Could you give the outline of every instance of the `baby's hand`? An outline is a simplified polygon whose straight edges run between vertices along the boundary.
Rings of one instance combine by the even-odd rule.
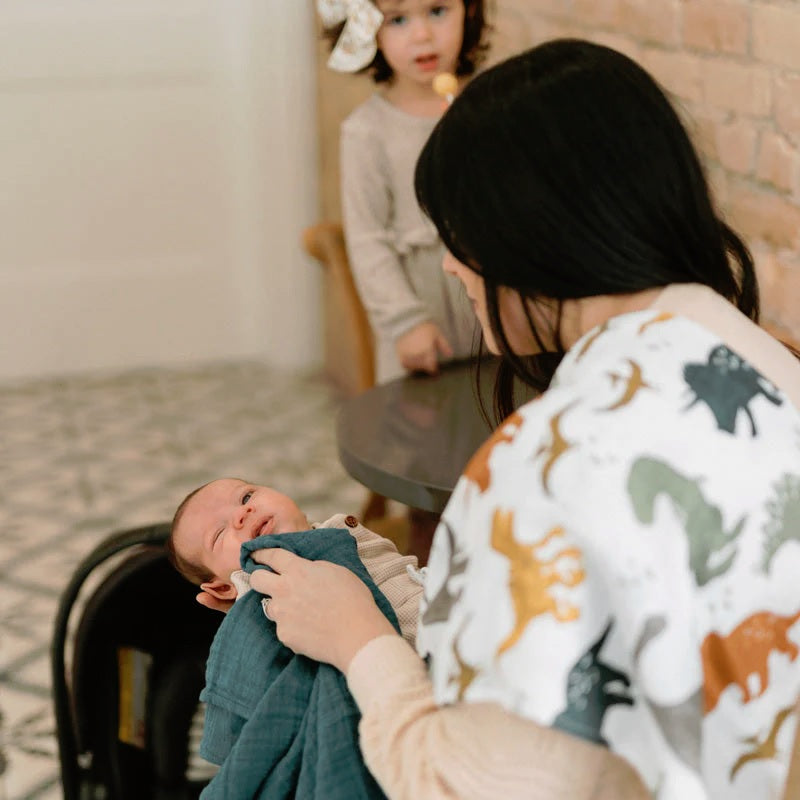
[[[450,358],[454,355],[451,346],[436,324],[432,322],[423,322],[408,331],[397,339],[395,347],[398,358],[402,366],[409,371],[422,371],[432,374],[438,374],[439,354],[445,358]]]

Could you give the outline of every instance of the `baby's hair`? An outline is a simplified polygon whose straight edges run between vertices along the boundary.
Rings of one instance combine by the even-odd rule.
[[[170,531],[165,546],[170,564],[184,577],[195,585],[200,585],[211,580],[215,577],[213,572],[201,564],[192,561],[181,556],[176,549],[174,539],[177,527],[190,500],[204,488],[218,479],[205,483],[188,493],[177,507],[170,526]],[[231,480],[238,480],[244,483],[249,483],[237,477]]]
[[[193,497],[211,482],[207,482],[188,493],[181,502],[175,512],[170,527],[170,531],[165,545],[169,562],[179,573],[193,584],[200,585],[212,579],[213,575],[206,567],[183,557],[177,552],[174,541],[176,529],[183,515],[188,503]]]
[[[488,46],[483,39],[489,28],[484,10],[485,0],[463,0],[465,12],[462,47],[459,53],[455,71],[457,76],[472,75],[485,57]],[[384,83],[390,81],[394,73],[379,48],[370,63],[355,74],[369,72],[375,83]],[[324,30],[323,35],[330,43],[333,49],[347,23],[343,22],[333,27]]]

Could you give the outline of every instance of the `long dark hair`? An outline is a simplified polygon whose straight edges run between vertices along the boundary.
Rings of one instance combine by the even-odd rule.
[[[463,0],[465,10],[463,39],[456,66],[456,75],[460,77],[473,74],[484,58],[488,48],[485,37],[490,27],[486,21],[485,0]],[[357,71],[369,73],[375,83],[390,82],[394,73],[379,48],[374,58],[367,66]],[[336,43],[346,23],[341,23],[334,27],[323,31],[323,37],[330,41],[332,48]]]
[[[449,252],[484,278],[489,321],[505,363],[495,384],[494,411],[501,418],[511,412],[513,376],[534,388],[545,389],[564,350],[559,335],[560,301],[591,296],[633,293],[677,283],[704,283],[737,305],[750,318],[757,322],[760,302],[752,257],[744,243],[716,212],[701,163],[688,135],[666,95],[651,76],[628,57],[612,49],[585,41],[567,39],[548,42],[495,66],[471,81],[438,123],[419,157],[415,177],[417,200],[434,223]],[[557,351],[537,359],[513,353],[499,317],[498,286],[509,286],[534,303],[547,299],[559,304],[554,329],[546,336],[527,318],[539,346],[552,337]]]

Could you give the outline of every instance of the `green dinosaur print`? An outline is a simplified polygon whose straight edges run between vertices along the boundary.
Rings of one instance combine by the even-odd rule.
[[[454,532],[446,520],[440,520],[445,529],[449,546],[449,566],[447,575],[444,582],[436,594],[430,601],[423,615],[423,624],[428,625],[447,620],[453,607],[461,595],[461,589],[454,593],[450,591],[449,586],[450,578],[464,573],[468,565],[468,559],[466,555],[457,551]]]
[[[750,423],[751,435],[756,437],[757,431],[755,419],[749,405],[756,397],[761,396],[776,406],[782,405],[783,401],[777,391],[768,380],[743,359],[724,345],[719,345],[711,351],[706,364],[689,363],[684,366],[683,375],[688,386],[695,396],[688,408],[701,401],[708,406],[715,418],[718,429],[734,434],[738,412],[743,411]]]
[[[631,499],[635,515],[641,523],[653,524],[655,500],[662,493],[669,498],[680,515],[689,544],[690,565],[698,585],[702,586],[729,569],[737,553],[737,548],[731,545],[740,536],[746,518],[741,518],[729,532],[724,531],[721,510],[707,501],[700,490],[698,480],[693,480],[678,473],[667,464],[655,459],[644,457],[634,461],[627,483],[627,490]],[[729,553],[720,563],[719,554],[727,548],[731,548]],[[711,562],[718,562],[717,566],[711,567]]]
[[[566,691],[567,706],[553,721],[553,726],[607,747],[608,743],[601,733],[602,721],[607,710],[616,704],[633,705],[634,701],[630,689],[631,681],[625,673],[602,660],[599,655],[601,649],[609,634],[613,623],[609,622],[601,636],[578,660],[573,666],[568,675]]]
[[[699,722],[702,715],[702,691],[699,689],[681,703],[671,706],[661,705],[649,698],[644,698],[657,721],[666,740],[684,762],[697,771],[701,771],[701,753],[702,747]],[[638,665],[643,652],[648,644],[667,629],[667,621],[663,615],[648,617],[634,647],[634,663]]]
[[[767,501],[766,508],[769,518],[763,528],[765,537],[762,567],[765,573],[769,571],[770,564],[778,549],[786,542],[792,539],[800,541],[800,475],[785,474],[772,486],[776,494]]]

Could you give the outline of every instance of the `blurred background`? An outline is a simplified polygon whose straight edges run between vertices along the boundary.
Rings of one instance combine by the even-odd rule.
[[[338,130],[340,121],[375,88],[368,78],[330,73],[311,0],[0,0],[0,570],[0,800],[57,800],[60,790],[50,694],[49,642],[59,595],[76,565],[92,547],[117,529],[167,520],[181,498],[200,483],[227,473],[267,483],[292,495],[313,520],[358,509],[365,491],[344,473],[336,453],[334,422],[339,397],[322,374],[337,372],[323,333],[338,313],[326,274],[299,246],[303,229],[319,220],[339,220]],[[489,63],[549,38],[575,35],[609,44],[639,60],[671,92],[703,154],[721,211],[752,247],[761,279],[764,319],[774,331],[800,339],[800,4],[795,0],[489,0],[494,28]]]
[[[298,242],[301,229],[320,217],[338,218],[338,123],[373,87],[368,79],[330,73],[324,67],[327,46],[319,41],[313,3],[278,0],[102,0],[2,0],[0,15],[0,312],[4,346],[0,352],[0,380],[86,370],[254,357],[276,365],[311,366],[321,361],[321,274],[302,254]],[[577,35],[603,41],[637,58],[664,83],[687,112],[723,209],[755,250],[764,285],[766,319],[797,334],[800,321],[800,5],[784,0],[495,0],[492,60],[553,36]]]
[[[762,290],[762,318],[773,331],[800,340],[800,3],[796,0],[487,0],[494,26],[489,63],[551,38],[580,37],[608,45],[639,61],[668,90],[702,154],[720,210],[753,250]],[[368,82],[357,84],[349,77],[318,68],[320,139],[320,204],[323,217],[339,216],[337,148],[339,120],[372,90]],[[318,44],[319,64],[324,64],[325,47]]]
[[[308,366],[319,359],[318,275],[299,253],[299,230],[316,216],[318,180],[314,13],[311,3],[276,0],[136,0],[4,0],[0,7],[0,309],[4,344],[0,358],[0,380],[77,371],[255,357],[276,365]]]

